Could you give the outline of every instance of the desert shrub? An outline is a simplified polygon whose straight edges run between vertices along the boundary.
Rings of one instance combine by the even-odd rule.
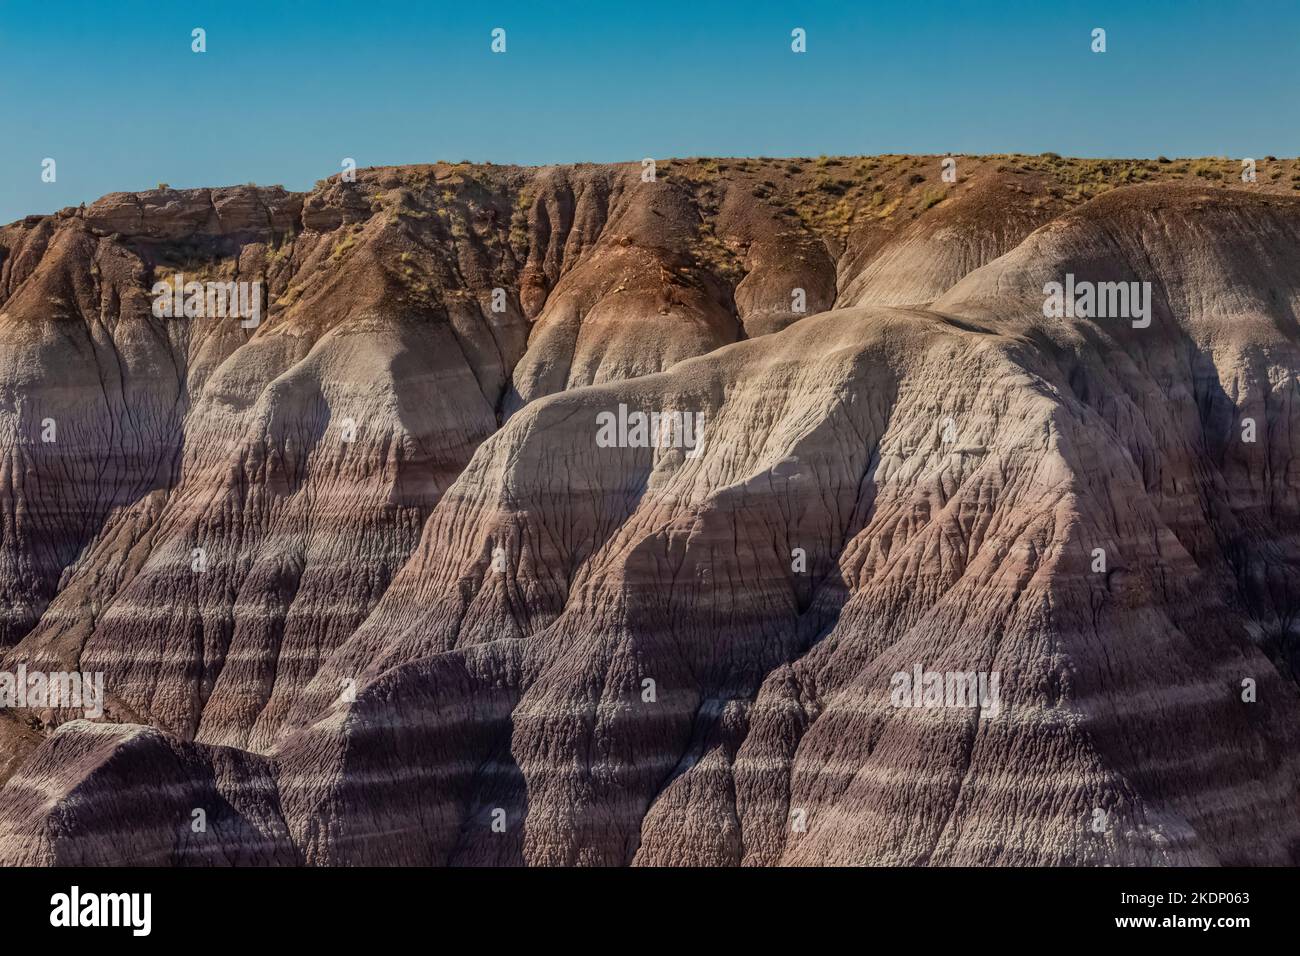
[[[943,190],[936,189],[932,190],[927,190],[922,199],[920,207],[921,211],[927,210],[938,204],[944,200],[946,196]]]
[[[1191,170],[1193,174],[1201,178],[1212,180],[1221,180],[1223,176],[1222,172],[1216,168],[1208,161],[1199,161],[1193,165]]]

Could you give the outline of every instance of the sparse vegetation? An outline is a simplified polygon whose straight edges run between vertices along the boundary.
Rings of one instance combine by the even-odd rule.
[[[1199,177],[1212,180],[1221,180],[1224,174],[1218,169],[1213,161],[1205,160],[1200,160],[1192,165],[1192,173]]]
[[[947,198],[943,190],[936,189],[926,191],[922,198],[920,206],[921,211],[925,211],[942,202]]]
[[[356,245],[356,237],[355,232],[348,232],[339,240],[333,246],[330,258],[334,261],[338,261],[351,249]]]

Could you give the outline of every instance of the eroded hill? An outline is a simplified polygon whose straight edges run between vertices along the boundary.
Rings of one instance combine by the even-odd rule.
[[[93,723],[64,708],[0,710],[0,860],[6,863],[929,864],[1300,863],[1297,484],[1293,419],[1300,359],[1300,165],[1264,159],[1252,184],[1232,161],[1085,161],[1046,156],[960,158],[951,184],[938,157],[663,161],[647,183],[641,165],[526,168],[442,164],[369,170],[300,195],[259,187],[122,194],[0,230],[0,639],[2,667],[103,673],[107,715]],[[268,307],[254,328],[227,317],[157,318],[154,283],[179,273],[187,280],[261,282]],[[1045,316],[1043,288],[1063,279],[1150,284],[1150,322]],[[999,676],[999,706],[899,707],[892,682],[915,668]],[[698,444],[597,440],[601,415],[699,415]]]

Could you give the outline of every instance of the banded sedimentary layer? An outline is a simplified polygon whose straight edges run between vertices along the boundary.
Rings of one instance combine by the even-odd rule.
[[[667,161],[647,183],[640,165],[527,168],[443,164],[369,170],[300,195],[258,186],[123,194],[0,229],[0,669],[103,672],[103,717],[54,706],[0,711],[0,862],[8,864],[1253,864],[1300,863],[1300,640],[1300,479],[1295,472],[1300,360],[1300,204],[1285,160],[1252,184],[1225,185],[1231,163],[1089,162],[1048,157],[962,158],[956,183],[943,180],[940,158]],[[196,281],[262,283],[268,308],[254,326],[224,316],[158,318],[150,290],[176,273]],[[1044,288],[1065,279],[1147,289],[1148,320],[1045,315]],[[901,707],[893,685],[913,671],[997,676],[998,700]],[[598,441],[604,414],[699,417],[698,442],[664,441],[658,432]]]

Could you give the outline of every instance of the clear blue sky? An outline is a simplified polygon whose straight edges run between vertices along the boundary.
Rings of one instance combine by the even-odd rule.
[[[804,155],[894,152],[1054,152],[1080,156],[1295,155],[1300,152],[1300,1],[1125,0],[1118,2],[1019,0],[807,3],[607,0],[601,3],[282,0],[0,0],[0,222],[162,182],[181,187],[253,182],[305,189],[351,155],[361,166],[462,159],[530,164],[696,155]],[[790,53],[790,30],[798,25],[808,32],[808,53]],[[507,54],[490,53],[490,30],[507,29]],[[192,54],[190,30],[207,29],[208,53]],[[1090,53],[1090,31],[1107,29],[1107,53]],[[44,157],[57,159],[57,183],[40,182]]]

